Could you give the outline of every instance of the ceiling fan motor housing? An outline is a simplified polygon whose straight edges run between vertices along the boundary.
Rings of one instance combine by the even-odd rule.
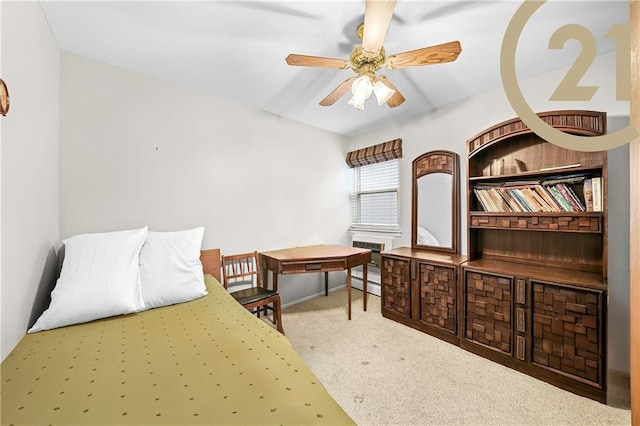
[[[361,74],[365,71],[374,73],[382,67],[384,66],[386,60],[384,48],[381,48],[380,51],[374,53],[366,52],[361,45],[354,47],[351,53],[350,58],[351,67],[356,73]]]

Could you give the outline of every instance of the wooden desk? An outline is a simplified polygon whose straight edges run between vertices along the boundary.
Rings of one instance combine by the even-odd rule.
[[[371,259],[371,250],[337,245],[317,245],[311,246],[297,247],[273,251],[259,253],[259,261],[261,265],[264,287],[269,288],[268,270],[272,272],[273,282],[273,289],[277,291],[278,287],[278,274],[293,274],[317,272],[324,272],[325,286],[325,296],[328,296],[328,271],[336,271],[347,270],[348,306],[348,319],[351,320],[351,297],[352,282],[351,267],[363,265],[363,310],[366,311],[367,303],[367,265]]]

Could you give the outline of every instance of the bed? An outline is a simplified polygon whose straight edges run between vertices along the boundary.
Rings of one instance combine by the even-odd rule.
[[[220,251],[216,249],[203,251],[201,257],[208,295],[192,301],[26,335],[2,364],[2,425],[71,424],[83,425],[220,424],[353,424],[352,420],[337,403],[296,353],[283,335],[244,309],[228,294],[220,283]]]

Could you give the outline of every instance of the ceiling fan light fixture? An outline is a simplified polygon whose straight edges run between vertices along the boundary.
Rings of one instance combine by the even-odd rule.
[[[377,99],[378,106],[382,106],[384,104],[395,94],[395,90],[392,89],[386,86],[382,81],[378,80],[373,86],[373,91]]]
[[[353,96],[348,102],[348,104],[359,110],[364,110],[364,102],[370,97],[373,92],[374,87],[371,81],[371,78],[367,75],[361,75],[352,82],[351,89]]]
[[[364,110],[364,103],[366,99],[361,97],[357,97],[355,94],[348,102],[348,104],[354,107],[355,109],[360,110]]]
[[[352,82],[351,91],[354,96],[360,97],[364,99],[368,99],[371,95],[373,91],[373,85],[369,76],[367,75],[361,75]]]

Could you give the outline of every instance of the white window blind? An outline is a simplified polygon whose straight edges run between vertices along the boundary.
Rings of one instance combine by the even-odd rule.
[[[351,215],[351,228],[370,228],[394,230],[398,228],[398,198],[399,176],[399,164],[398,159],[352,168]]]

